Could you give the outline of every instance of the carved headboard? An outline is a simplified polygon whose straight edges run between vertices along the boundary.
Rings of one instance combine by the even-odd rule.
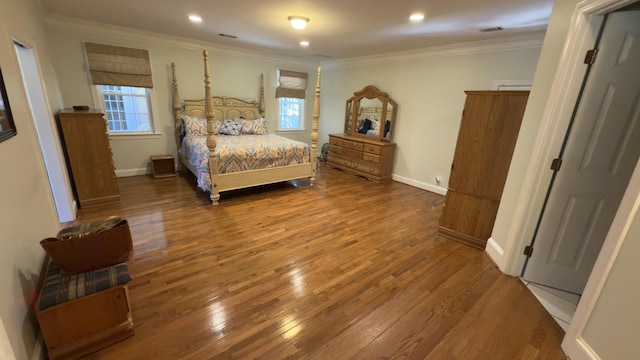
[[[234,119],[242,117],[250,120],[260,118],[261,114],[259,104],[256,102],[245,101],[237,98],[229,97],[219,97],[213,96],[214,108],[214,116],[216,120],[222,121],[226,119]],[[185,100],[182,115],[185,115],[202,118],[206,118],[204,111],[204,99],[199,100]]]

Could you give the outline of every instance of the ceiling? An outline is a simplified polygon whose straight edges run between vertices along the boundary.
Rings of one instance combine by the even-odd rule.
[[[403,0],[399,1],[381,0],[323,0],[319,1],[299,0],[233,0],[222,1],[200,0],[119,0],[97,1],[61,0],[40,0],[48,13],[214,43],[268,52],[274,54],[319,60],[343,59],[457,43],[505,37],[545,30],[554,0]],[[296,30],[290,27],[287,16],[300,15],[310,19],[306,30]],[[409,16],[415,12],[423,13],[425,17],[421,23],[410,23]],[[195,13],[203,19],[202,24],[192,24],[187,18]],[[482,32],[479,29],[502,27],[502,31]],[[311,44],[305,49],[298,44],[304,39]],[[234,40],[218,34],[238,36]]]

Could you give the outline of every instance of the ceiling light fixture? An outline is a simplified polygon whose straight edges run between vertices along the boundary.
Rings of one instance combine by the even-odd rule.
[[[196,15],[191,15],[187,18],[193,23],[202,23],[202,18],[200,16]]]
[[[309,42],[307,41],[301,41],[300,44],[302,47],[307,47],[309,46]]]
[[[310,20],[309,18],[302,16],[289,16],[288,19],[290,22],[291,26],[295,29],[301,30],[305,28]]]
[[[424,18],[424,14],[419,13],[415,13],[409,16],[411,17],[409,18],[411,22],[419,22],[423,20]]]

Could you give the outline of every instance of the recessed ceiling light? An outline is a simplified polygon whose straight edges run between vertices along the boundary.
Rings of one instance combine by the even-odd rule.
[[[196,15],[191,15],[187,18],[193,23],[202,23],[202,18],[200,16]]]
[[[301,41],[300,44],[302,47],[307,47],[309,46],[309,42],[307,41]]]
[[[423,20],[424,18],[424,14],[419,13],[415,13],[409,16],[411,17],[409,18],[411,22],[419,22]]]

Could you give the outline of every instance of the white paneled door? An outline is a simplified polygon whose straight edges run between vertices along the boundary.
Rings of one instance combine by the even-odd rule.
[[[523,279],[581,295],[635,166],[640,156],[640,10],[616,12],[609,14],[599,42],[599,49],[595,61],[590,70],[561,155],[562,164],[550,186],[549,197],[532,245],[533,249],[524,269]]]

